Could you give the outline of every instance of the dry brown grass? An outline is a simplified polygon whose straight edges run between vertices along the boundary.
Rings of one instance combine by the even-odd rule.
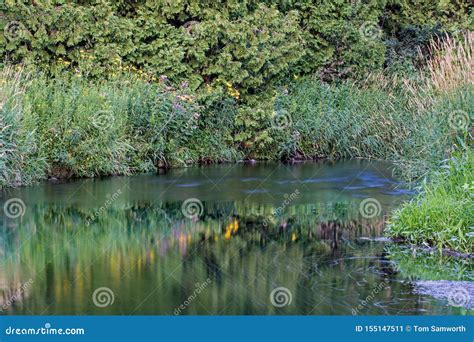
[[[411,109],[418,113],[422,113],[433,107],[436,102],[439,98],[439,94],[453,94],[457,90],[467,85],[473,85],[473,54],[474,32],[466,32],[452,37],[447,35],[444,37],[432,40],[429,47],[427,56],[422,54],[420,49],[420,59],[425,60],[426,67],[420,71],[421,83],[415,83],[408,79],[400,80],[403,84],[405,91],[410,94],[409,105]]]
[[[454,90],[461,86],[474,83],[473,71],[474,33],[469,31],[462,34],[452,37],[447,36],[442,39],[434,40],[430,43],[429,52],[430,58],[427,62],[428,78],[429,85],[437,91],[444,92],[449,92]]]

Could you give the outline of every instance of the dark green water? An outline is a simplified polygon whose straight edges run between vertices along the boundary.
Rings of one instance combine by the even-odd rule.
[[[0,219],[0,308],[3,314],[264,314],[470,314],[468,309],[451,305],[446,299],[418,293],[416,289],[417,271],[410,273],[398,267],[395,259],[406,268],[415,267],[418,259],[426,272],[421,279],[437,276],[463,281],[471,275],[469,267],[449,260],[426,262],[423,256],[412,259],[411,252],[393,251],[394,246],[377,238],[382,236],[385,220],[390,210],[409,198],[410,193],[392,178],[386,164],[361,161],[332,163],[228,165],[173,170],[163,174],[81,180],[64,183],[52,183],[0,193],[1,214]],[[24,206],[20,212],[6,212],[6,202],[13,199]]]

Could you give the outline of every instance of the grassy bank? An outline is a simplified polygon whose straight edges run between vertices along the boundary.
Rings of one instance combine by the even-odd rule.
[[[433,48],[444,53],[438,54],[428,63],[431,87],[436,93],[450,95],[465,87],[466,93],[460,97],[459,106],[453,108],[447,127],[456,128],[454,147],[450,152],[445,154],[449,158],[428,168],[428,180],[422,184],[421,193],[414,199],[395,212],[389,225],[388,234],[395,237],[401,238],[410,243],[435,246],[441,249],[446,248],[468,253],[474,253],[474,236],[473,232],[474,220],[474,155],[472,147],[472,114],[473,106],[472,36],[467,46],[449,40],[440,45],[434,45]],[[414,153],[420,153],[420,160],[428,160],[422,150],[414,149]],[[439,160],[442,154],[436,153],[434,161]],[[447,125],[440,125],[437,129],[441,129]],[[426,149],[430,149],[431,145],[426,145]]]
[[[37,74],[28,74],[19,67],[5,67],[0,75],[1,113],[0,149],[1,155],[0,186],[27,185],[49,177],[87,177],[156,171],[160,167],[192,165],[198,163],[233,161],[247,158],[281,160],[315,158],[372,158],[388,160],[400,165],[399,171],[407,180],[420,177],[436,167],[462,145],[470,144],[470,114],[474,105],[472,78],[472,33],[458,39],[432,45],[432,57],[424,70],[403,77],[372,75],[363,83],[346,81],[338,84],[326,84],[310,77],[283,83],[270,92],[241,99],[238,90],[229,82],[197,92],[191,90],[186,82],[175,86],[164,76],[159,78],[139,72],[125,71],[99,82],[79,77],[53,79]]]
[[[474,103],[472,76],[472,32],[462,36],[432,43],[424,68],[414,73],[370,75],[364,82],[346,81],[328,84],[310,76],[283,81],[269,91],[242,96],[231,82],[215,82],[199,91],[191,90],[187,82],[173,84],[164,76],[153,76],[138,70],[123,70],[101,80],[91,80],[78,75],[52,79],[44,75],[27,73],[20,67],[5,67],[0,74],[0,187],[27,185],[52,177],[86,177],[153,172],[159,168],[240,160],[248,158],[282,160],[314,158],[372,158],[388,160],[398,165],[398,171],[406,180],[431,175],[422,195],[398,211],[392,221],[391,234],[415,243],[425,243],[466,251],[472,250],[472,238],[466,237],[472,224],[472,152],[465,152],[449,164],[450,173],[433,176],[442,161],[472,148],[472,110]]]
[[[474,232],[473,228],[474,220],[474,152],[469,149],[465,154],[452,158],[441,171],[436,173],[429,182],[423,184],[422,193],[410,202],[404,205],[394,213],[389,225],[388,234],[395,237],[402,238],[411,243],[422,245],[435,246],[440,249],[447,248],[471,254],[474,250]]]
[[[0,152],[2,156],[0,185],[27,185],[49,177],[88,177],[156,171],[158,167],[179,166],[208,161],[234,160],[238,158],[237,151],[225,142],[232,126],[227,120],[225,113],[218,117],[214,116],[217,106],[210,102],[204,113],[194,94],[184,84],[174,88],[164,77],[161,81],[146,80],[133,74],[124,74],[113,79],[95,82],[80,78],[69,80],[49,79],[40,75],[30,75],[23,73],[21,69],[5,68],[0,76],[1,110]]]

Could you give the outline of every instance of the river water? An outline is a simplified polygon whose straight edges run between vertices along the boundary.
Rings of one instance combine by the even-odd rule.
[[[383,238],[384,223],[392,209],[409,199],[412,193],[390,175],[389,165],[378,162],[358,161],[326,162],[287,164],[267,163],[222,165],[176,169],[159,174],[43,183],[34,187],[16,189],[0,193],[0,203],[3,209],[0,215],[0,306],[1,314],[182,314],[218,315],[239,314],[371,315],[404,314],[473,314],[465,305],[458,305],[445,295],[435,295],[421,291],[418,281],[461,281],[471,285],[472,267],[464,261],[431,259],[411,249],[396,246]]]

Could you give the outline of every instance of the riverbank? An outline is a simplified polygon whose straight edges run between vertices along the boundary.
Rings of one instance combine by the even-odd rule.
[[[419,245],[435,246],[439,249],[448,248],[467,253],[474,253],[474,233],[473,229],[474,217],[474,154],[472,150],[468,150],[465,154],[452,158],[430,181],[422,185],[422,193],[413,200],[405,204],[393,214],[387,233],[391,235]]]
[[[164,75],[158,78],[151,75],[126,70],[100,81],[75,77],[62,79],[27,73],[20,67],[5,67],[0,76],[1,109],[0,154],[0,187],[30,185],[48,178],[90,177],[108,175],[126,175],[143,172],[156,172],[161,168],[176,167],[205,163],[233,162],[245,159],[270,160],[297,160],[311,158],[362,158],[388,160],[397,165],[396,172],[408,181],[436,173],[442,160],[449,159],[454,152],[469,150],[472,146],[471,114],[474,103],[472,80],[472,34],[468,33],[458,40],[448,39],[441,43],[433,43],[431,56],[423,70],[404,78],[375,74],[364,81],[327,84],[309,76],[283,83],[266,93],[241,99],[239,92],[230,82],[209,86],[198,92],[191,90],[187,82],[175,85]],[[414,202],[397,213],[391,234],[416,243],[425,242],[460,250],[472,249],[472,243],[464,241],[473,218],[465,208],[453,217],[448,211],[458,206],[458,187],[471,189],[469,183],[456,180],[455,187],[432,186],[445,191],[426,201],[426,211],[439,198],[440,217],[450,217],[448,224],[443,219],[433,224],[433,217],[423,222],[423,226],[434,226],[426,231],[418,223],[426,213],[412,209],[418,205]],[[430,237],[432,229],[443,231],[439,239]],[[466,196],[467,205],[472,204],[472,197]]]
[[[364,83],[347,81],[337,84],[327,84],[310,77],[292,81],[274,89],[271,93],[240,100],[231,84],[198,92],[191,90],[186,82],[174,86],[164,75],[159,79],[149,76],[126,72],[109,79],[94,81],[77,77],[70,79],[56,79],[25,73],[21,67],[5,67],[0,75],[2,123],[0,135],[3,172],[0,176],[0,186],[27,185],[51,177],[58,178],[129,174],[141,172],[156,172],[158,168],[249,159],[264,160],[281,160],[361,158],[387,160],[400,165],[399,172],[406,180],[413,180],[436,168],[440,161],[471,142],[471,112],[474,105],[472,82],[472,35],[468,34],[464,39],[433,46],[438,52],[427,63],[427,68],[408,78],[401,79],[380,74],[370,76]]]

